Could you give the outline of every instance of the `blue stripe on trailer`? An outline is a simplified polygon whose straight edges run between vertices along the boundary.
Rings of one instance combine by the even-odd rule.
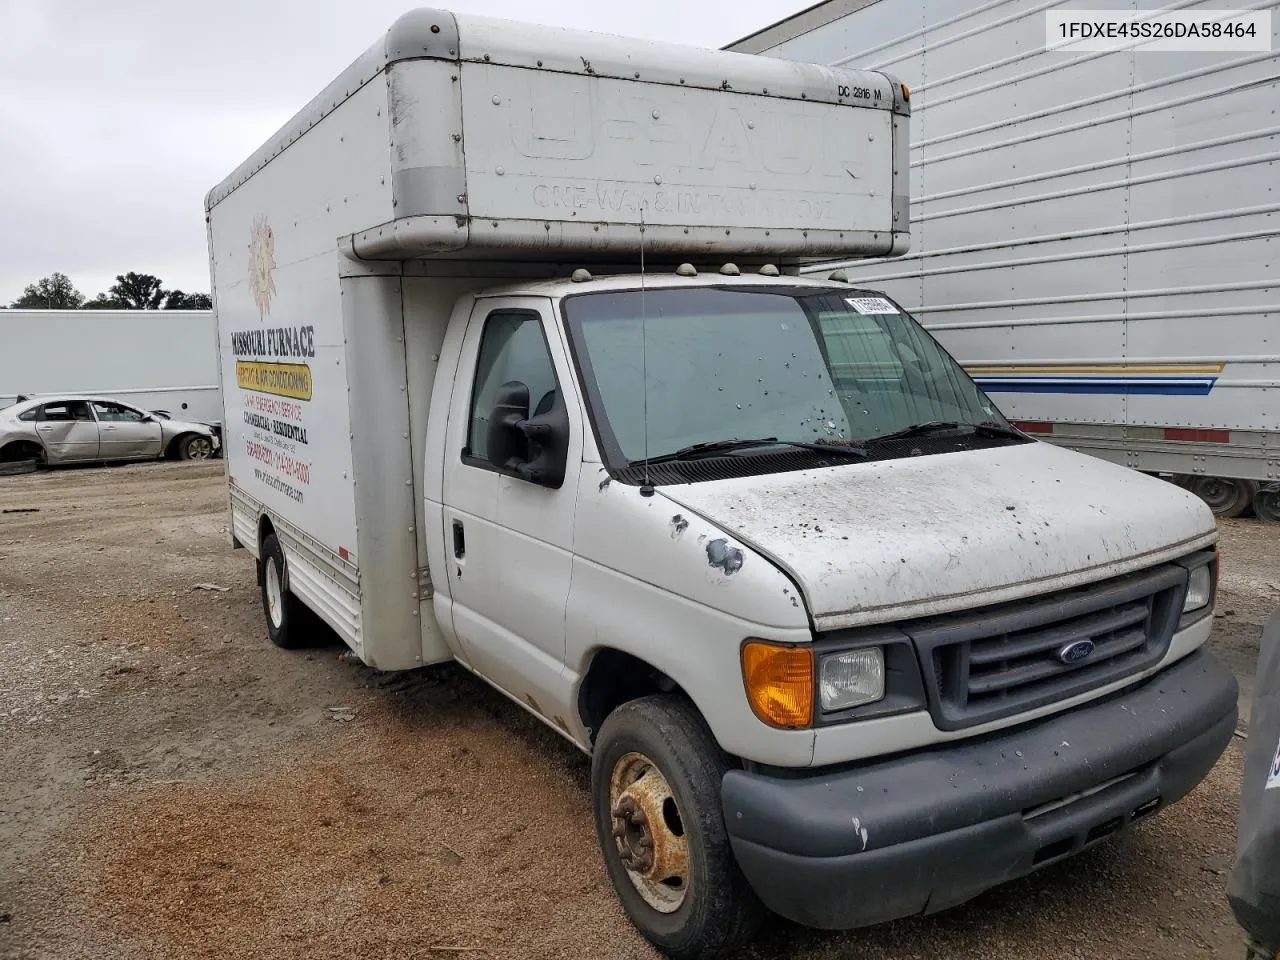
[[[974,378],[976,383],[988,393],[1027,393],[1046,394],[1208,396],[1216,383],[1217,378],[1162,378],[1085,377],[1079,378],[1028,378],[979,376]]]

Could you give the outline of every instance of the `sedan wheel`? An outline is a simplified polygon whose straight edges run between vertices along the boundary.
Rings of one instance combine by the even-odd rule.
[[[185,460],[206,460],[213,456],[213,444],[211,438],[197,435],[184,439],[180,446],[180,457]]]

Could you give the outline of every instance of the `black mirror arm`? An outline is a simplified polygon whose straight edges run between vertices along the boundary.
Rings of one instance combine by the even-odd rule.
[[[539,418],[533,418],[520,421],[516,425],[528,440],[539,443],[544,443],[551,439],[554,433],[552,425]]]
[[[540,415],[523,420],[517,427],[529,443],[536,446],[536,456],[516,468],[515,473],[521,478],[529,482],[554,488],[560,487],[565,479],[566,456],[569,436],[569,426],[567,413],[562,404],[557,403],[552,410]]]
[[[553,431],[549,425],[521,418],[514,414],[504,419],[504,427],[521,432],[526,440],[540,443],[551,437]],[[544,481],[545,471],[534,466],[532,461],[526,461],[512,456],[504,466],[504,470],[527,482],[538,484]]]

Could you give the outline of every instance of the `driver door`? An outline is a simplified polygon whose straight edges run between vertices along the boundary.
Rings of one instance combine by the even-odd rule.
[[[446,431],[443,494],[444,536],[453,625],[474,670],[548,719],[561,715],[570,694],[562,675],[576,490],[582,465],[582,427],[574,381],[549,299],[541,298],[480,299],[474,308],[463,342]],[[516,380],[528,386],[531,417],[545,412],[558,401],[569,411],[570,433],[565,481],[555,489],[500,473],[489,458],[487,435],[490,416],[501,385]]]
[[[108,401],[93,401],[92,406],[99,423],[99,458],[105,461],[151,458],[158,458],[162,452],[162,428],[158,421],[139,410],[122,404]]]

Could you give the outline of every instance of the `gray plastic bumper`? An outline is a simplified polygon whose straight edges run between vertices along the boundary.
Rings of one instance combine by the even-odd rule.
[[[828,929],[852,928],[940,910],[963,903],[991,887],[1072,854],[1144,818],[1190,792],[1211,769],[1230,741],[1237,719],[1237,684],[1231,672],[1206,652],[1197,652],[1128,692],[1007,731],[850,768],[810,771],[796,777],[732,771],[723,779],[722,802],[734,852],[751,885],[770,909],[801,924]]]

